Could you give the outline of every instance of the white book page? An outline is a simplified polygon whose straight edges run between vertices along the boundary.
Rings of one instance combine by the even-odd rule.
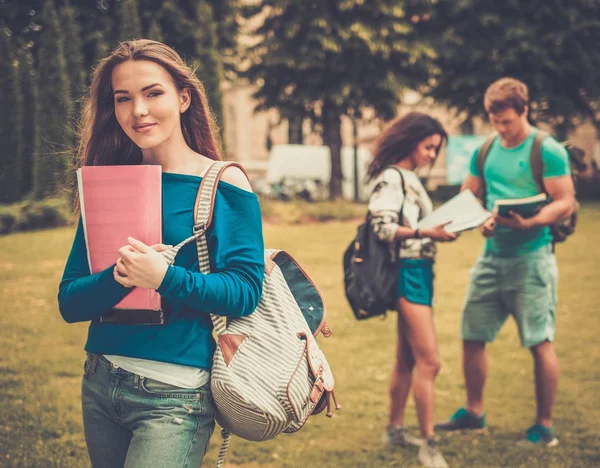
[[[429,215],[419,221],[417,227],[420,229],[426,229],[448,223],[444,229],[449,232],[459,232],[477,227],[484,223],[492,214],[485,210],[479,201],[470,190],[465,190],[449,200]]]
[[[81,215],[87,254],[88,262],[89,267],[90,265],[90,274],[91,272],[91,262],[89,246],[87,231],[87,226],[85,216],[85,207],[83,189],[83,182],[82,171],[80,167],[76,172],[77,176],[79,197],[80,205],[80,211]]]

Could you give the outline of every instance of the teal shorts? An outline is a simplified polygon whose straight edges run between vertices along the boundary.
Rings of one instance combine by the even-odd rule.
[[[398,298],[404,297],[409,302],[431,307],[433,300],[433,284],[434,280],[433,263],[433,259],[422,259],[402,258],[399,263],[400,267],[398,278],[397,293]]]
[[[545,246],[537,250],[517,257],[499,257],[488,254],[480,257],[470,274],[470,281],[462,314],[461,335],[464,340],[492,342],[509,315],[513,316],[517,324],[522,347],[535,346],[547,340],[553,342],[555,334],[555,314],[557,303],[557,293],[558,271],[556,259],[550,246]]]

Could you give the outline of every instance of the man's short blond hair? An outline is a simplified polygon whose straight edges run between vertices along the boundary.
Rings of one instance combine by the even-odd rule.
[[[484,97],[484,106],[486,111],[493,114],[505,111],[506,110],[512,108],[520,115],[524,112],[525,108],[529,103],[529,95],[528,88],[526,84],[514,78],[506,77],[493,82],[486,91]]]

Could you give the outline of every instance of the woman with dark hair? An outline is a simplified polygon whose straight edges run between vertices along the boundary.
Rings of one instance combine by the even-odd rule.
[[[58,301],[61,314],[67,322],[89,322],[82,389],[82,403],[85,438],[93,467],[197,467],[201,464],[214,428],[214,410],[210,387],[210,371],[215,346],[209,312],[238,317],[252,313],[260,300],[264,268],[262,228],[259,204],[243,172],[237,168],[227,168],[217,186],[212,225],[206,232],[212,273],[200,274],[195,243],[189,243],[180,250],[171,266],[160,252],[166,245],[148,246],[132,238],[115,255],[115,265],[99,273],[90,274],[83,228],[80,220],[59,288]],[[165,244],[175,245],[192,235],[194,221],[194,204],[202,176],[214,161],[221,159],[221,149],[216,126],[201,83],[176,52],[164,44],[147,40],[122,42],[94,71],[82,119],[79,152],[81,166],[159,164],[162,169],[162,189],[163,237]],[[164,325],[126,324],[103,323],[98,319],[122,300],[134,287],[156,289],[170,315]]]
[[[397,299],[398,320],[396,357],[390,385],[391,406],[385,441],[391,446],[420,445],[418,460],[427,467],[443,468],[447,466],[434,437],[434,381],[440,367],[440,363],[432,313],[435,242],[447,242],[455,240],[457,236],[444,230],[443,226],[419,230],[417,226],[418,221],[432,212],[432,203],[415,170],[419,168],[425,168],[433,164],[447,136],[446,132],[437,120],[425,114],[413,112],[394,120],[378,139],[373,159],[368,169],[368,176],[376,182],[369,206],[376,235],[380,241],[389,243],[392,255],[399,260]],[[422,438],[411,436],[404,427],[404,410],[412,384]]]

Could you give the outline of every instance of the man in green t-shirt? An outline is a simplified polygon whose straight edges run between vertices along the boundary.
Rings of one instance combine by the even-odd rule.
[[[461,331],[463,342],[463,366],[467,395],[466,407],[460,409],[447,421],[435,426],[440,430],[481,429],[486,425],[483,407],[483,392],[488,370],[485,343],[492,342],[508,316],[512,315],[517,323],[522,346],[529,348],[535,362],[535,388],[537,411],[535,423],[526,432],[523,444],[543,444],[551,447],[558,443],[552,424],[552,408],[554,403],[558,378],[558,363],[553,344],[555,329],[556,294],[558,273],[549,226],[571,214],[574,204],[574,189],[570,173],[568,153],[553,137],[546,137],[542,144],[543,182],[545,191],[551,199],[534,217],[524,218],[513,212],[507,217],[495,215],[482,226],[482,233],[487,238],[484,251],[472,271],[462,316]],[[498,134],[491,146],[481,172],[477,162],[477,151],[473,155],[469,171],[461,190],[469,189],[476,195],[485,199],[488,210],[493,211],[495,200],[528,197],[540,193],[533,175],[530,162],[531,149],[537,129],[529,124],[527,119],[529,99],[527,85],[513,78],[502,78],[491,85],[485,93],[484,104],[490,120]]]

